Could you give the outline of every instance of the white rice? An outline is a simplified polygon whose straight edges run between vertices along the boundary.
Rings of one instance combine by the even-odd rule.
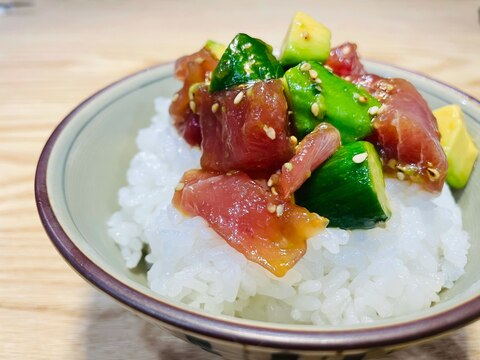
[[[417,185],[386,178],[386,185],[393,216],[384,226],[369,230],[348,231],[336,229],[328,229],[309,239],[307,253],[295,267],[282,278],[277,278],[255,263],[248,261],[214,232],[201,217],[185,218],[171,206],[171,201],[175,187],[186,169],[199,168],[200,150],[189,147],[177,134],[168,115],[169,99],[159,98],[155,104],[157,113],[149,127],[140,131],[137,138],[138,152],[132,161],[127,174],[128,185],[119,191],[120,211],[114,214],[108,222],[109,234],[118,245],[128,268],[136,267],[142,256],[142,248],[148,245],[145,259],[151,266],[147,274],[149,286],[159,294],[214,314],[224,314],[266,321],[288,323],[337,324],[363,323],[405,314],[427,308],[437,301],[442,288],[449,288],[464,272],[469,244],[468,234],[462,230],[461,213],[446,185],[439,197],[423,191]]]

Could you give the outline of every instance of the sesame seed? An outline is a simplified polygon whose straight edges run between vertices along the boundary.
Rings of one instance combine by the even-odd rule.
[[[430,181],[434,181],[438,179],[439,179],[440,175],[439,171],[437,169],[433,168],[427,168],[427,173],[430,180]]]
[[[204,62],[204,59],[202,58],[198,58],[200,57],[196,58],[195,61],[194,59],[195,63],[200,64]]]
[[[351,50],[350,46],[345,46],[341,48],[342,52],[344,55],[348,55],[351,51]]]
[[[278,195],[278,192],[277,192],[275,187],[271,187],[271,191],[273,195]]]
[[[364,96],[359,96],[358,99],[359,102],[362,103],[366,103],[368,101],[366,97]]]
[[[309,71],[309,75],[312,80],[314,80],[318,77],[318,73],[315,70],[311,69]]]
[[[392,169],[395,169],[397,164],[397,160],[392,158],[393,159],[389,159],[387,163],[387,166]]]
[[[241,90],[236,96],[234,99],[234,104],[236,105],[238,104],[242,101],[244,94]]]
[[[218,111],[219,105],[218,103],[214,103],[211,108],[211,111],[214,113],[216,113],[217,109]]]
[[[307,40],[310,36],[310,34],[306,31],[302,32],[301,31],[300,36],[301,38]]]
[[[189,102],[189,103],[190,108],[194,113],[196,109],[196,105],[195,100],[194,102],[193,100]]]
[[[276,138],[276,134],[275,129],[266,125],[264,125],[263,129],[269,139],[274,140]]]
[[[321,85],[316,85],[315,88],[317,91],[322,92],[323,88],[322,89]]]
[[[359,164],[360,163],[364,162],[367,158],[368,157],[368,153],[366,152],[362,152],[364,153],[360,153],[353,156],[352,161]]]
[[[267,208],[268,212],[273,214],[274,213],[276,212],[277,206],[274,204],[269,203],[267,206]]]
[[[286,162],[284,165],[284,166],[286,170],[287,171],[291,171],[293,168],[293,164],[289,163],[291,162]]]
[[[267,182],[267,186],[270,187],[273,185],[273,181],[271,177],[270,177]]]
[[[320,109],[318,103],[317,104],[316,102],[311,105],[311,110],[312,114],[316,117],[319,115],[320,111]]]
[[[326,65],[324,65],[324,68],[331,72],[333,72],[333,70],[330,66]]]
[[[244,44],[243,48],[246,49],[250,48],[252,45],[251,43],[247,43],[245,44]]]
[[[298,141],[298,139],[294,136],[290,136],[289,141],[292,146],[293,146],[297,145]]]
[[[280,204],[276,206],[276,215],[279,217],[283,215],[284,209],[284,205],[282,204]]]
[[[185,185],[183,182],[179,182],[175,188],[175,191],[182,191],[184,189]]]
[[[344,79],[345,80],[350,82],[352,80],[351,76],[345,76]]]
[[[177,99],[178,101],[179,95],[177,92],[172,98],[172,102],[175,102]]]
[[[300,66],[300,70],[303,71],[309,71],[311,69],[311,65],[310,64],[305,62],[306,63],[304,63]]]
[[[373,106],[368,109],[368,113],[371,115],[374,115],[378,113],[379,109],[379,107],[377,106]]]
[[[322,80],[320,78],[316,78],[318,79],[315,79],[315,83],[320,84],[322,83]]]
[[[400,171],[398,171],[397,174],[396,173],[398,179],[402,181],[405,180],[405,176],[406,177],[404,173]]]

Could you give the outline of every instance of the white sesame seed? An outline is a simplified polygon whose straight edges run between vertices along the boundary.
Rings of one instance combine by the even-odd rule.
[[[300,36],[301,38],[307,40],[310,36],[310,34],[306,31],[302,32],[301,31]]]
[[[344,79],[345,80],[350,82],[352,80],[351,76],[345,76]]]
[[[269,203],[267,206],[267,208],[268,212],[273,214],[274,213],[276,212],[277,206],[274,204]]]
[[[387,166],[392,169],[395,169],[397,164],[397,160],[392,158],[393,159],[389,159],[387,163]]]
[[[190,108],[194,113],[196,109],[196,105],[195,100],[194,102],[193,100],[189,102],[189,103]]]
[[[284,166],[286,170],[287,171],[291,171],[293,168],[293,164],[289,163],[291,162],[286,162],[284,165]]]
[[[244,95],[243,91],[240,91],[236,96],[234,99],[234,103],[235,105],[240,103],[242,100]]]
[[[271,177],[270,177],[267,182],[267,186],[270,187],[273,185],[273,181]]]
[[[427,168],[427,173],[430,180],[433,181],[437,180],[440,176],[440,174],[438,170],[434,168]]]
[[[300,66],[300,70],[303,71],[309,71],[311,69],[311,65],[308,63],[304,63]]]
[[[211,111],[214,113],[216,113],[219,107],[219,104],[218,103],[214,103],[211,108]]]
[[[309,75],[312,80],[314,80],[318,77],[318,73],[315,70],[311,69],[309,71]]]
[[[195,61],[195,63],[200,64],[204,62],[204,59],[202,58],[197,58],[193,61]]]
[[[246,49],[250,48],[252,45],[251,43],[247,43],[245,44],[244,44],[243,48]]]
[[[283,215],[284,209],[284,205],[282,204],[280,204],[276,206],[276,215],[279,217]]]
[[[177,94],[176,92],[172,98],[172,102],[176,102],[174,101],[178,100],[179,96],[178,92]]]
[[[368,109],[368,113],[371,115],[374,115],[378,113],[379,107],[377,106],[373,106]]]
[[[266,125],[264,125],[263,129],[269,139],[274,140],[276,138],[276,134],[275,129]]]
[[[175,188],[176,191],[182,191],[184,189],[185,185],[183,182],[179,182]]]
[[[324,65],[324,68],[331,72],[333,72],[333,70],[330,66],[326,65]]]
[[[345,46],[341,48],[342,52],[344,55],[348,55],[351,51],[351,50],[350,46]]]
[[[289,141],[292,146],[293,146],[297,145],[298,141],[298,139],[294,136],[290,136]]]
[[[360,153],[353,156],[352,160],[356,163],[360,163],[364,162],[367,158],[368,157],[368,153],[366,152],[362,152],[364,153]]]
[[[398,171],[396,175],[397,175],[397,178],[402,181],[405,180],[405,174],[403,172],[399,171]]]
[[[311,110],[312,114],[316,117],[319,115],[320,111],[320,109],[318,103],[317,104],[316,102],[311,105]]]
[[[315,79],[315,81],[317,84],[321,84],[322,82],[323,81],[319,78]]]
[[[364,96],[359,96],[358,99],[359,102],[362,103],[366,103],[368,101],[366,97]]]
[[[323,89],[321,85],[316,85],[315,88],[317,91],[322,92]]]

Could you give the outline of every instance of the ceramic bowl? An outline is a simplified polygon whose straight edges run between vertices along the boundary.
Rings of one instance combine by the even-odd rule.
[[[332,356],[336,358],[358,359],[380,351],[388,351],[410,343],[436,336],[464,325],[480,317],[480,261],[480,229],[477,222],[480,192],[480,166],[476,166],[466,190],[455,192],[456,199],[463,211],[464,226],[471,236],[471,245],[466,273],[451,289],[442,292],[441,302],[429,309],[409,315],[366,325],[328,327],[272,324],[223,316],[211,316],[158,296],[147,287],[145,274],[141,271],[132,272],[126,268],[117,247],[107,234],[106,221],[117,208],[117,190],[126,184],[126,170],[136,150],[135,139],[138,130],[147,125],[154,114],[153,99],[158,96],[171,96],[181,85],[173,78],[173,64],[167,64],[148,69],[123,79],[101,90],[83,102],[60,123],[46,144],[38,164],[35,188],[38,209],[45,228],[54,245],[65,259],[78,273],[94,286],[115,299],[127,308],[166,329],[175,335],[214,353],[230,358],[253,359],[296,359],[314,356]],[[422,75],[379,63],[365,61],[368,70],[389,77],[400,77],[411,81],[421,92],[433,109],[453,102],[462,106],[470,132],[476,144],[480,144],[480,103],[464,93]]]

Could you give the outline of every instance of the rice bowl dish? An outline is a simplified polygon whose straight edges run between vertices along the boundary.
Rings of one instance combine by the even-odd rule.
[[[156,293],[214,314],[222,314],[281,323],[332,324],[347,324],[364,323],[414,312],[427,308],[437,301],[441,288],[448,288],[463,274],[469,245],[469,236],[462,228],[461,213],[446,185],[438,197],[421,190],[418,185],[386,178],[387,191],[394,213],[384,228],[368,230],[351,230],[329,229],[308,240],[308,249],[304,258],[284,277],[279,279],[258,265],[249,261],[228,245],[199,217],[185,218],[172,206],[171,201],[177,183],[186,170],[199,167],[200,151],[188,145],[177,133],[168,114],[169,98],[158,98],[155,103],[156,114],[150,126],[140,131],[137,138],[138,152],[132,161],[127,176],[129,185],[119,190],[119,200],[122,210],[114,214],[108,222],[109,234],[120,247],[123,258],[129,268],[134,268],[143,256],[142,249],[146,247],[148,252],[145,259],[151,266],[148,272],[148,284]]]
[[[462,188],[466,185],[478,153],[464,125],[460,107],[451,105],[432,113],[426,101],[410,82],[397,78],[386,78],[368,72],[360,62],[356,44],[346,43],[331,49],[329,30],[305,14],[297,13],[292,21],[278,58],[273,55],[271,45],[241,32],[226,46],[210,41],[200,50],[176,60],[174,76],[184,84],[171,98],[159,97],[154,102],[156,113],[149,126],[138,132],[136,153],[127,172],[128,185],[119,190],[119,210],[108,220],[108,233],[118,246],[127,267],[134,270],[142,261],[147,265],[148,286],[158,295],[209,313],[283,324],[305,324],[319,326],[363,324],[414,313],[439,303],[441,291],[452,287],[465,271],[469,246],[469,235],[463,230],[461,210],[456,204],[449,187]]]

